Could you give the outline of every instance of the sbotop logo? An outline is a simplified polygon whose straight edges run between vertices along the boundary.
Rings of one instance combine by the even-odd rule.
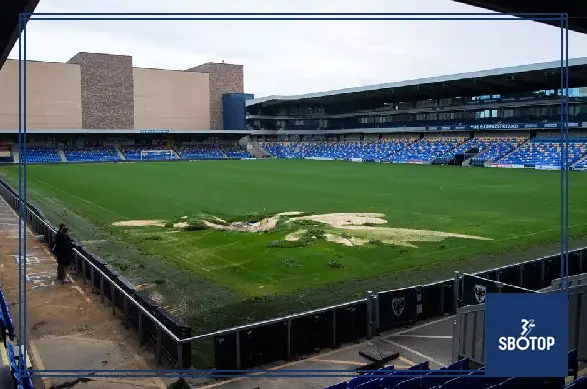
[[[551,336],[543,337],[545,336],[529,336],[533,329],[536,325],[533,319],[521,319],[521,335],[517,337],[512,336],[499,338],[499,350],[504,351],[524,351],[528,350],[535,351],[549,351],[555,344],[555,338]]]

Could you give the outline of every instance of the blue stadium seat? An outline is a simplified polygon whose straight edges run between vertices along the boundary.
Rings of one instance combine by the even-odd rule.
[[[585,376],[573,381],[564,387],[566,389],[587,389],[587,376]]]
[[[23,160],[27,163],[50,163],[63,162],[58,152],[58,149],[56,148],[41,146],[32,146],[27,148],[26,155],[21,155],[21,160]]]
[[[1,311],[4,323],[8,332],[9,338],[13,341],[15,333],[14,325],[13,321],[11,317],[7,302],[0,287],[0,311]]]
[[[177,150],[182,159],[191,160],[209,160],[226,159],[227,157],[222,151],[218,145],[214,144],[200,144],[196,145],[188,145],[180,147]]]
[[[469,140],[452,151],[446,157],[452,159],[457,154],[461,154],[473,149],[479,149],[479,155],[472,158],[471,163],[475,165],[482,165],[487,162],[501,158],[512,151],[517,147],[524,142],[525,138],[519,137],[477,137]]]
[[[324,389],[458,389],[564,389],[587,389],[587,377],[580,378],[565,386],[565,378],[510,378],[488,377],[472,377],[475,376],[484,375],[484,368],[467,372],[471,368],[469,359],[463,359],[437,371],[431,372],[425,375],[416,377],[410,374],[410,370],[417,371],[428,370],[429,366],[427,361],[416,365],[407,370],[394,370],[392,365],[378,370],[381,371],[389,371],[389,376],[381,378],[374,378],[367,374],[352,379],[348,382],[343,382],[330,386]],[[575,355],[572,350],[569,355],[570,359]],[[441,375],[446,372],[446,378]]]
[[[564,145],[562,148],[559,140],[535,139],[524,144],[507,156],[497,161],[500,164],[522,165],[527,167],[544,166],[561,166],[561,155],[565,163],[567,158],[565,154]],[[574,140],[569,142],[568,149],[568,162],[569,166],[573,164],[587,154],[587,140]]]
[[[392,162],[401,163],[415,162],[424,163],[429,162],[444,155],[453,150],[463,142],[462,138],[439,138],[424,138],[417,142],[411,144],[407,147],[394,154],[391,159]]]
[[[229,158],[235,159],[250,158],[251,156],[246,150],[238,146],[230,145],[220,145],[220,150]]]
[[[121,150],[127,160],[135,161],[140,160],[162,160],[177,159],[177,156],[173,153],[171,148],[162,146],[147,145],[149,146],[123,146]],[[153,153],[143,154],[142,155],[142,151],[153,151]],[[156,153],[155,151],[160,151],[160,153]]]
[[[371,141],[314,141],[292,142],[263,142],[259,145],[277,158],[290,159],[317,158],[346,160],[355,159],[360,159],[370,161],[390,161],[392,155],[400,151],[414,142],[414,138],[390,138]]]
[[[99,162],[118,161],[121,159],[115,147],[79,147],[69,146],[62,149],[68,161],[77,162]]]

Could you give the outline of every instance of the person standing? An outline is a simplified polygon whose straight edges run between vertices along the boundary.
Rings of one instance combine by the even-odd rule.
[[[55,237],[55,243],[52,250],[57,258],[57,280],[63,284],[71,282],[66,279],[66,269],[70,266],[71,262],[71,252],[72,248],[71,241],[69,235],[69,230],[67,226],[63,224],[60,224],[60,228]]]

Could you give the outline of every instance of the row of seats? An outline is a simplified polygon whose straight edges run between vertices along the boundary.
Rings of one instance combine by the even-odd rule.
[[[587,155],[582,158],[582,159],[578,161],[574,167],[576,169],[587,169]]]
[[[395,370],[393,366],[388,366],[378,369],[376,373],[370,373],[354,378],[347,382],[341,382],[324,389],[466,389],[587,389],[587,377],[578,378],[566,385],[564,378],[547,379],[541,378],[506,378],[484,377],[484,369],[471,370],[469,359],[463,359],[437,371],[431,371],[427,374],[422,374],[421,371],[430,371],[428,361],[413,366],[406,370]],[[577,350],[572,350],[569,354],[569,372],[572,376],[577,374]]]
[[[479,149],[479,155],[472,158],[472,163],[476,162],[480,164],[500,158],[510,153],[525,141],[527,138],[517,137],[476,137],[465,142],[450,153],[450,157],[454,158],[455,155],[465,153],[473,149]]]
[[[201,145],[181,147],[176,150],[163,146],[125,146],[121,147],[120,151],[111,146],[93,147],[83,147],[67,146],[62,149],[67,161],[76,162],[113,162],[121,160],[120,152],[121,152],[126,160],[134,161],[139,160],[197,159],[250,158],[250,154],[247,151],[237,146],[229,145],[213,145]],[[57,148],[36,146],[28,148],[24,160],[28,163],[55,163],[63,161]]]
[[[21,369],[25,371],[27,370],[26,361],[22,362],[19,356],[20,354],[15,351],[15,347],[13,343],[15,338],[14,325],[10,313],[7,302],[0,286],[0,328],[2,339],[2,344],[0,352],[7,357],[1,360],[7,359],[9,365],[4,365],[4,360],[0,368],[0,374],[9,373],[13,384],[13,388],[18,389],[34,389],[34,387],[30,375],[23,375]]]
[[[391,161],[399,163],[414,162],[429,162],[446,154],[464,142],[464,138],[425,138],[410,144],[405,148],[400,150],[391,157]]]
[[[561,147],[560,141],[539,140],[535,139],[524,144],[505,157],[497,161],[500,164],[508,164],[530,166],[561,166],[561,155],[563,155],[563,159],[567,161],[566,151],[565,147]],[[573,164],[587,154],[587,141],[570,141],[568,145],[568,160],[569,166]]]
[[[263,142],[259,145],[277,158],[294,159],[309,158],[354,159],[390,161],[390,156],[414,143],[415,139],[407,138],[403,139],[393,139],[373,141],[348,141],[344,142],[334,141],[298,142]]]
[[[213,159],[221,159],[226,158],[222,152],[216,145],[206,144],[202,144],[200,145],[191,145],[178,148],[177,150],[182,159],[200,159],[204,160]]]
[[[51,163],[62,162],[61,156],[59,154],[57,149],[48,147],[38,146],[27,148],[26,153],[26,158],[24,159],[26,163]]]
[[[69,147],[62,148],[68,161],[81,162],[98,162],[119,161],[120,157],[115,147]]]
[[[490,137],[479,137],[467,140],[460,138],[442,138],[425,138],[417,140],[412,138],[384,139],[373,141],[344,141],[261,142],[260,146],[277,158],[293,159],[314,158],[375,160],[400,163],[413,162],[421,162],[426,163],[435,161],[446,163],[459,154],[475,149],[480,150],[479,155],[471,159],[471,164],[480,166],[490,161],[501,164],[509,164],[529,166],[545,165],[556,166],[560,165],[561,147],[558,141],[539,140],[535,139],[528,141],[524,138]],[[86,162],[96,162],[119,161],[121,152],[127,160],[209,159],[244,158],[250,157],[248,152],[238,146],[231,145],[198,144],[182,146],[174,150],[163,146],[125,146],[118,150],[114,147],[66,147],[62,150],[67,161]],[[60,151],[55,148],[35,146],[27,150],[26,163],[49,163],[62,162]],[[576,163],[575,169],[587,169],[587,140],[569,141],[569,165]]]

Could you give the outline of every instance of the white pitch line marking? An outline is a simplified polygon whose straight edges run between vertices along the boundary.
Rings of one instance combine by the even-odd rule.
[[[453,319],[457,316],[453,315],[447,317],[435,320],[416,326],[406,329],[392,334],[390,334],[395,336],[400,335],[406,334],[406,333],[420,329],[428,326],[442,322],[451,319]]]
[[[411,353],[431,362],[439,366],[443,367],[447,367],[447,365],[438,361],[431,357],[421,353],[413,349],[395,342],[388,339],[383,339],[384,341],[389,343],[395,346],[403,349]]]
[[[407,334],[403,335],[390,335],[393,337],[415,338],[430,339],[452,339],[452,336],[445,336],[441,335],[437,336],[431,335],[412,335]]]

